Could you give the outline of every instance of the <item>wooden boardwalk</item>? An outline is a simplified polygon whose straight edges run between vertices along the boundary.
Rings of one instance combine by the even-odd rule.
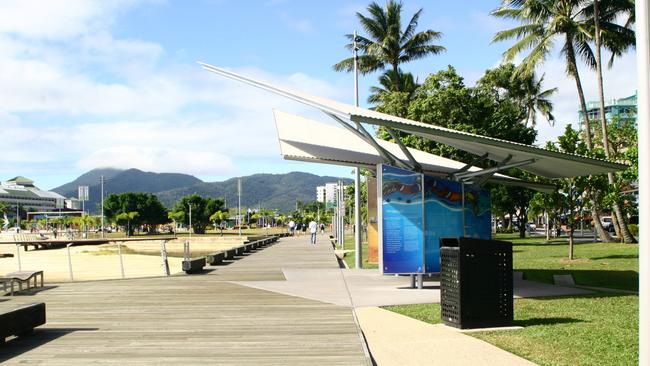
[[[31,295],[0,299],[0,308],[26,302],[46,302],[48,322],[30,337],[10,340],[0,351],[0,364],[84,365],[97,363],[127,365],[137,364],[270,365],[347,365],[370,364],[350,308],[243,286],[227,281],[240,280],[283,280],[281,268],[288,266],[301,268],[336,268],[337,264],[329,244],[322,239],[317,247],[309,247],[305,240],[290,238],[227,265],[214,267],[212,272],[199,275],[180,275],[164,278],[113,280],[63,284]]]

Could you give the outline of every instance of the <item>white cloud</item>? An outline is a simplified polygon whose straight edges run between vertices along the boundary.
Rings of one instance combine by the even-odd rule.
[[[206,174],[235,174],[237,170],[229,157],[217,153],[187,149],[178,149],[163,147],[141,147],[124,145],[97,150],[77,162],[77,167],[84,169],[93,169],[101,166],[122,168],[127,167],[156,172],[173,172],[197,175]]]
[[[555,58],[548,61],[538,69],[539,75],[546,73],[544,88],[558,87],[558,91],[552,99],[554,106],[554,115],[557,121],[554,127],[549,126],[547,122],[539,115],[538,122],[539,134],[537,140],[541,145],[550,140],[556,140],[557,136],[562,135],[567,124],[571,123],[574,128],[578,128],[578,111],[580,107],[576,86],[574,79],[567,76],[565,64],[562,60]],[[605,100],[616,99],[633,95],[636,89],[636,61],[634,52],[629,52],[615,62],[611,70],[605,67],[603,72]],[[585,97],[587,102],[598,100],[597,78],[595,71],[580,65],[580,75]],[[603,61],[607,62],[609,54],[603,53]]]
[[[297,18],[292,16],[285,12],[280,13],[280,18],[285,25],[289,28],[302,33],[310,33],[314,30],[310,20],[303,18]]]
[[[136,2],[132,0],[113,0],[109,1],[75,0],[42,1],[38,0],[2,0],[0,4],[0,32],[29,38],[64,39],[107,26],[112,20],[117,11]]]

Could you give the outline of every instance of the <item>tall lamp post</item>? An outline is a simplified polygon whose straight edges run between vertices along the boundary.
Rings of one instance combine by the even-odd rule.
[[[189,236],[191,239],[192,235],[192,204],[190,203],[188,203],[189,209]]]
[[[650,7],[646,1],[636,1],[636,40],[637,54],[638,124],[638,163],[639,197],[639,227],[645,228],[650,227],[650,150],[648,144],[650,140],[650,46]],[[639,365],[650,366],[650,249],[647,244],[650,238],[647,230],[639,230],[639,243],[644,243],[639,245]]]
[[[354,179],[354,232],[355,254],[355,268],[358,269],[362,268],[361,232],[360,207],[360,170],[358,166],[354,168],[355,181]],[[354,72],[354,94],[355,106],[359,107],[358,78],[358,57],[357,34],[355,29],[353,36],[353,50]],[[360,129],[359,121],[357,123],[357,129]]]
[[[242,234],[241,225],[241,178],[238,178],[238,224],[238,231],[240,238]]]
[[[101,238],[105,238],[104,216],[104,186],[105,178],[102,174],[100,177],[101,193]]]

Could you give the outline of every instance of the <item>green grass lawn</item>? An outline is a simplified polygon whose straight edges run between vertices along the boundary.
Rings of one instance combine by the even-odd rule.
[[[362,264],[363,268],[369,268],[374,269],[378,268],[378,263],[368,263],[368,247],[367,242],[363,242],[361,246],[362,254]],[[348,252],[344,258],[345,261],[349,268],[355,268],[355,260],[356,256],[355,252]],[[355,248],[353,235],[346,235],[344,245],[344,249],[349,250],[354,250]]]
[[[594,295],[531,299],[515,299],[514,304],[516,324],[525,328],[518,330],[471,333],[471,335],[542,365],[635,365],[638,357],[638,295],[598,293]],[[565,240],[546,243],[544,238],[531,238],[519,239],[517,235],[503,234],[495,238],[513,242],[513,265],[515,270],[524,271],[524,279],[552,283],[552,274],[572,274],[577,285],[602,287],[638,291],[638,245],[611,243],[587,243],[574,245],[574,261],[568,261],[568,245]],[[425,304],[388,307],[386,309],[430,323],[440,323],[440,304]]]
[[[515,325],[523,326],[524,329],[473,333],[468,334],[541,365],[635,365],[638,358],[638,296],[627,295],[599,294],[589,296],[530,299],[516,299],[514,303],[515,313]],[[440,304],[422,304],[387,307],[387,309],[422,321],[435,324],[440,322]]]
[[[568,245],[566,240],[545,242],[545,238],[531,238],[519,239],[517,234],[504,234],[497,235],[496,239],[509,241],[513,242],[513,266],[515,270],[524,272],[524,279],[548,283],[553,283],[552,274],[572,274],[577,285],[591,286],[638,291],[638,244],[602,243],[583,243],[574,245],[574,260],[568,261]]]

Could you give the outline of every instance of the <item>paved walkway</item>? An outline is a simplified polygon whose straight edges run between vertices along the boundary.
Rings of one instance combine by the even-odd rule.
[[[15,364],[21,363],[79,365],[94,363],[139,364],[370,364],[362,331],[378,365],[431,364],[435,359],[446,365],[459,360],[462,364],[505,365],[527,364],[505,351],[443,326],[433,326],[370,306],[439,302],[439,282],[427,278],[424,290],[410,289],[409,277],[379,276],[376,270],[341,270],[328,239],[320,235],[316,246],[308,244],[308,237],[282,238],[278,243],[200,275],[179,275],[167,277],[62,284],[30,296],[15,297],[0,305],[22,302],[43,301],[47,303],[48,323],[29,338],[11,340],[8,347],[0,350],[0,363]],[[533,287],[526,281],[515,281],[515,292],[521,295],[551,295],[577,290],[541,284]],[[467,354],[487,355],[483,358],[469,360]]]
[[[202,275],[181,275],[169,277],[67,283],[27,296],[14,297],[0,304],[4,307],[19,303],[45,301],[47,309],[47,325],[38,328],[34,335],[23,339],[12,339],[0,351],[0,364],[82,365],[99,364],[242,365],[338,365],[368,365],[370,361],[365,352],[365,345],[350,308],[235,284],[227,281],[240,277],[259,280],[283,280],[282,266],[290,262],[299,267],[337,268],[337,261],[330,256],[320,255],[311,248],[291,240],[284,240]]]
[[[386,310],[375,307],[356,308],[357,317],[362,328],[374,360],[379,365],[430,365],[463,366],[471,365],[526,366],[534,365],[534,363],[500,349],[490,344],[439,324],[435,325],[429,324]]]

